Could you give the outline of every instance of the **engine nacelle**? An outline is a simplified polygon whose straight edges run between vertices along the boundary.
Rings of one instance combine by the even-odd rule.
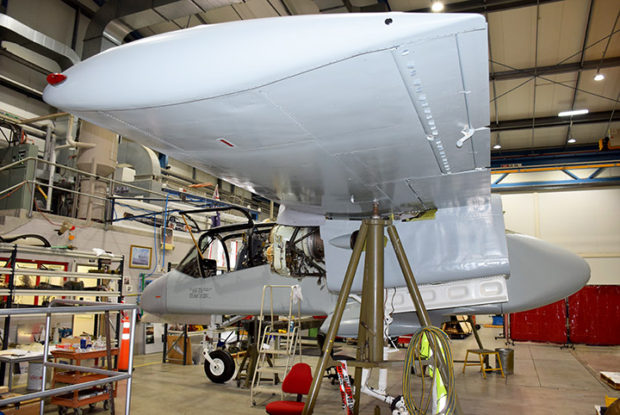
[[[323,242],[320,236],[319,227],[294,227],[282,225],[277,225],[272,230],[269,237],[269,244],[266,250],[265,254],[272,267],[273,271],[283,276],[289,276],[298,278],[302,277],[311,276],[321,277],[325,275],[324,264],[324,251]]]

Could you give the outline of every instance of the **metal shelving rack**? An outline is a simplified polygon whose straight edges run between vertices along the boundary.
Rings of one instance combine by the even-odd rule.
[[[124,256],[106,254],[98,255],[91,252],[28,246],[21,246],[10,244],[0,243],[0,255],[8,254],[9,259],[6,267],[0,267],[0,276],[9,275],[8,286],[0,289],[0,297],[6,297],[6,302],[0,308],[13,308],[15,304],[15,298],[21,296],[54,296],[59,298],[64,297],[117,297],[118,302],[122,302],[122,282],[124,266]],[[88,279],[95,279],[99,282],[103,280],[116,281],[116,290],[110,291],[54,289],[20,288],[15,286],[15,275]],[[21,260],[33,259],[31,257],[44,258],[62,257],[69,265],[69,270],[65,271],[44,270],[28,268],[18,268],[17,263]],[[73,271],[71,268],[77,265],[75,260],[83,260],[96,261],[96,265],[100,270],[105,266],[112,267],[113,262],[117,264],[117,273],[93,273]],[[5,318],[4,325],[4,336],[2,340],[2,350],[6,350],[9,345],[9,336],[11,324],[11,319],[10,315]],[[0,386],[4,383],[6,367],[5,363],[0,363]],[[117,314],[117,341],[119,334],[120,320]],[[97,320],[95,320],[95,333],[97,330]]]
[[[128,369],[126,373],[119,372],[109,369],[103,369],[48,362],[49,350],[49,336],[45,336],[43,359],[42,379],[46,379],[46,373],[48,368],[100,374],[101,378],[81,383],[71,384],[57,388],[47,389],[45,380],[41,384],[41,391],[13,396],[0,400],[0,408],[32,399],[40,399],[39,414],[43,415],[45,407],[45,398],[56,396],[107,384],[111,385],[119,381],[126,380],[126,395],[124,413],[129,415],[130,411],[133,365],[133,357],[136,319],[138,310],[136,305],[118,304],[100,304],[76,301],[62,301],[58,302],[54,301],[49,307],[37,308],[10,309],[0,310],[0,318],[8,319],[13,315],[45,315],[45,333],[50,332],[52,314],[101,313],[105,313],[106,317],[111,312],[117,312],[118,316],[122,311],[130,313],[129,332]],[[110,344],[108,343],[105,350],[110,352]]]

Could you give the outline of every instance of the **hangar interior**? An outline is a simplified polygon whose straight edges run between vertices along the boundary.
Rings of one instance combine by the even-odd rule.
[[[271,402],[296,396],[281,393],[282,381],[297,357],[313,370],[324,361],[321,341],[331,321],[322,312],[302,314],[296,306],[312,300],[313,290],[324,282],[325,267],[316,261],[318,231],[274,225],[282,204],[248,185],[144,145],[134,137],[117,134],[46,103],[42,93],[53,77],[104,51],[178,30],[257,19],[293,16],[380,13],[474,13],[484,16],[488,29],[489,150],[490,192],[500,199],[506,233],[532,236],[584,259],[590,270],[588,284],[566,297],[532,309],[506,312],[464,307],[434,323],[448,335],[452,361],[450,373],[459,414],[566,414],[599,413],[620,395],[620,221],[615,215],[620,211],[620,3],[616,0],[446,0],[442,3],[421,0],[1,0],[0,9],[0,314],[3,318],[0,363],[0,412],[5,414],[109,412],[156,413],[265,413]],[[269,263],[277,275],[288,274],[291,285],[317,277],[319,282],[283,290],[289,309],[273,319],[269,304],[269,289],[263,290],[264,318],[248,313],[187,312],[182,318],[161,318],[143,311],[142,290],[176,268],[204,279]],[[388,337],[384,359],[402,362],[374,369],[362,394],[345,390],[354,383],[335,368],[322,372],[312,413],[405,413],[403,394],[425,395],[429,414],[437,383],[432,368],[410,370],[418,390],[403,387],[403,361],[407,361],[412,331]],[[55,362],[80,364],[80,351],[101,350],[99,357],[119,370],[129,347],[129,380],[120,379],[114,393],[108,387],[61,400],[56,396],[3,405],[2,401],[63,384],[74,385],[102,377],[62,378],[61,368],[41,365],[46,339],[61,352],[51,352]],[[128,304],[140,317],[135,324],[102,312],[82,314],[60,313],[46,327],[45,314],[8,316],[4,311],[72,304],[71,299],[94,304]],[[285,373],[271,374],[271,389],[260,390],[255,379],[269,372],[268,352],[290,341]],[[360,348],[355,336],[342,337],[333,344],[335,353],[353,357]],[[443,289],[421,281],[420,290],[430,310],[430,295]],[[544,275],[521,289],[532,296],[545,287]],[[210,288],[190,288],[190,299],[211,299]],[[396,289],[385,288],[385,306],[395,312]],[[106,354],[106,340],[118,341],[119,358]],[[153,89],[185,74],[181,61],[177,70]],[[241,290],[245,280],[238,279],[221,289]],[[232,296],[234,303],[249,302],[247,295]],[[356,395],[357,404],[349,409],[348,395]],[[368,103],[367,114],[378,112],[374,103]],[[250,301],[261,304],[260,288]],[[129,66],[122,69],[135,76],[138,69]],[[354,250],[355,237],[344,242]],[[168,297],[176,289],[168,282]],[[351,361],[350,375],[358,372]],[[264,335],[266,324],[274,333]],[[130,325],[133,348],[128,343]]]

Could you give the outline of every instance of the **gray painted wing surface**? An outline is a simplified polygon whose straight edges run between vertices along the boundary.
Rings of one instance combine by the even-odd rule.
[[[394,223],[409,259],[416,281],[420,284],[433,284],[477,278],[495,275],[507,275],[511,273],[507,248],[501,200],[498,195],[493,195],[492,203],[443,209],[438,210],[434,219]],[[352,233],[359,228],[359,222],[347,220],[329,220],[320,227],[321,236],[324,241],[328,288],[332,291],[338,291],[342,285],[352,251],[349,243]],[[384,283],[386,288],[406,286],[397,258],[391,245],[388,242],[384,260]],[[359,264],[352,286],[352,292],[362,292],[364,266]],[[359,263],[364,265],[364,252]]]
[[[368,213],[375,199],[385,213],[418,209],[488,203],[489,183],[481,184],[477,170],[489,165],[488,90],[486,23],[480,15],[432,15],[389,13],[277,18],[199,27],[154,37],[107,51],[67,70],[65,83],[45,88],[45,101],[160,151],[297,210],[337,216],[356,216]]]

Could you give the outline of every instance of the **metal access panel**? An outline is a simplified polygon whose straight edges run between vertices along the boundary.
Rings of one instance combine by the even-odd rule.
[[[407,222],[399,221],[393,222],[410,261],[412,270],[419,285],[443,283],[494,276],[504,276],[510,273],[501,201],[497,196],[486,198],[482,197],[466,204],[438,209],[432,218]],[[327,275],[327,284],[330,291],[336,292],[340,290],[352,250],[350,246],[351,235],[359,228],[359,222],[346,220],[328,220],[320,229],[321,236],[324,241]],[[386,242],[384,269],[385,288],[406,286],[399,264],[391,244]],[[352,292],[361,293],[364,268],[359,265],[352,287]],[[361,264],[366,256],[362,254]]]
[[[16,165],[9,169],[0,172],[0,189],[6,189],[18,184],[26,180],[33,180],[35,176],[35,164],[33,160]],[[29,209],[31,201],[31,188],[32,184],[26,184],[11,194],[11,195],[0,200],[0,210],[11,209]],[[38,153],[38,149],[36,145],[32,144],[21,144],[16,146],[12,146],[6,149],[0,157],[0,167],[22,160],[29,157],[37,157]]]

